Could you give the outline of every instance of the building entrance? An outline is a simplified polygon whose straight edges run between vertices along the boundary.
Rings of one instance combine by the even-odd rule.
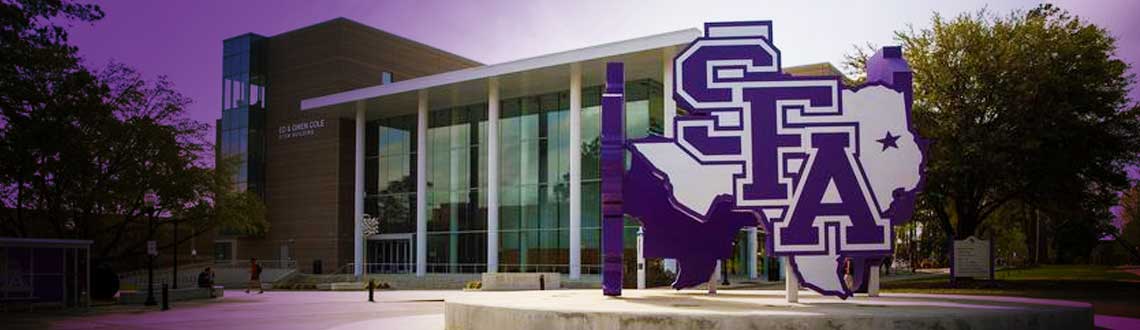
[[[367,263],[366,272],[371,273],[391,274],[406,273],[410,273],[414,271],[413,233],[406,234],[388,234],[374,235],[368,239]]]

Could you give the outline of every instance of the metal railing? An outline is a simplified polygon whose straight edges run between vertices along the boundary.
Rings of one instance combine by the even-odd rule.
[[[121,287],[132,286],[136,290],[142,291],[147,289],[148,279],[146,271],[142,271],[141,274],[136,271],[119,275],[120,283]],[[202,272],[200,267],[195,269],[180,269],[178,276],[178,283],[180,288],[187,287],[193,287],[197,286],[197,277],[199,272]],[[166,269],[164,270],[155,270],[154,275],[155,291],[164,283],[172,283],[172,269]]]
[[[481,273],[486,272],[488,266],[484,263],[428,263],[426,271],[430,273]],[[499,264],[499,272],[546,272],[569,273],[569,265],[565,264]],[[364,270],[366,274],[404,274],[415,273],[416,269],[415,263],[366,263]],[[592,264],[583,264],[581,268],[581,274],[600,274],[603,266]],[[337,269],[334,274],[352,274],[354,270],[354,263],[347,263]]]
[[[266,260],[258,259],[257,262],[262,268],[285,269],[296,269],[297,265],[296,260]],[[248,260],[220,260],[213,263],[211,267],[218,268],[247,268],[251,266]]]

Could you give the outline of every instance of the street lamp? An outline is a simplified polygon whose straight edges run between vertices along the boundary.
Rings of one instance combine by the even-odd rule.
[[[154,223],[154,217],[153,212],[157,197],[151,193],[147,193],[144,197],[144,202],[148,207],[148,235],[151,239],[147,241],[147,250],[148,260],[147,264],[148,274],[148,279],[147,298],[143,305],[150,306],[157,305],[154,295],[153,266],[154,260],[157,253],[157,244],[153,239]]]
[[[173,217],[169,217],[173,225],[173,239],[174,243],[173,250],[173,261],[172,272],[173,276],[171,288],[176,289],[178,288],[178,279],[179,275],[178,270],[178,247],[179,243],[178,236],[178,220]]]

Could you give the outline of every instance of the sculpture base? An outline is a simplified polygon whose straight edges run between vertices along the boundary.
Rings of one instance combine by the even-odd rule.
[[[821,296],[812,292],[800,291],[800,303],[786,303],[783,291],[722,291],[713,297],[699,290],[624,290],[622,297],[605,297],[599,289],[509,292],[470,292],[445,301],[445,325],[449,330],[570,329],[906,329],[1093,329],[1093,312],[1090,305],[1077,302],[1007,297],[901,294],[885,294],[879,297],[858,296],[847,300]]]

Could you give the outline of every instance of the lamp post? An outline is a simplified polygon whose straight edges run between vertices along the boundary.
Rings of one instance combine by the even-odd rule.
[[[178,269],[178,247],[179,243],[178,236],[178,223],[177,219],[171,218],[173,226],[173,238],[174,244],[173,249],[172,272],[173,276],[171,288],[176,290],[178,287],[178,280],[179,276]]]
[[[153,240],[154,224],[154,217],[153,213],[156,197],[151,193],[147,193],[144,197],[144,202],[148,207],[148,236],[152,239],[147,241],[147,251],[148,259],[147,266],[148,274],[147,297],[143,305],[150,306],[157,305],[154,295],[153,266],[155,257],[157,254],[157,243]]]

